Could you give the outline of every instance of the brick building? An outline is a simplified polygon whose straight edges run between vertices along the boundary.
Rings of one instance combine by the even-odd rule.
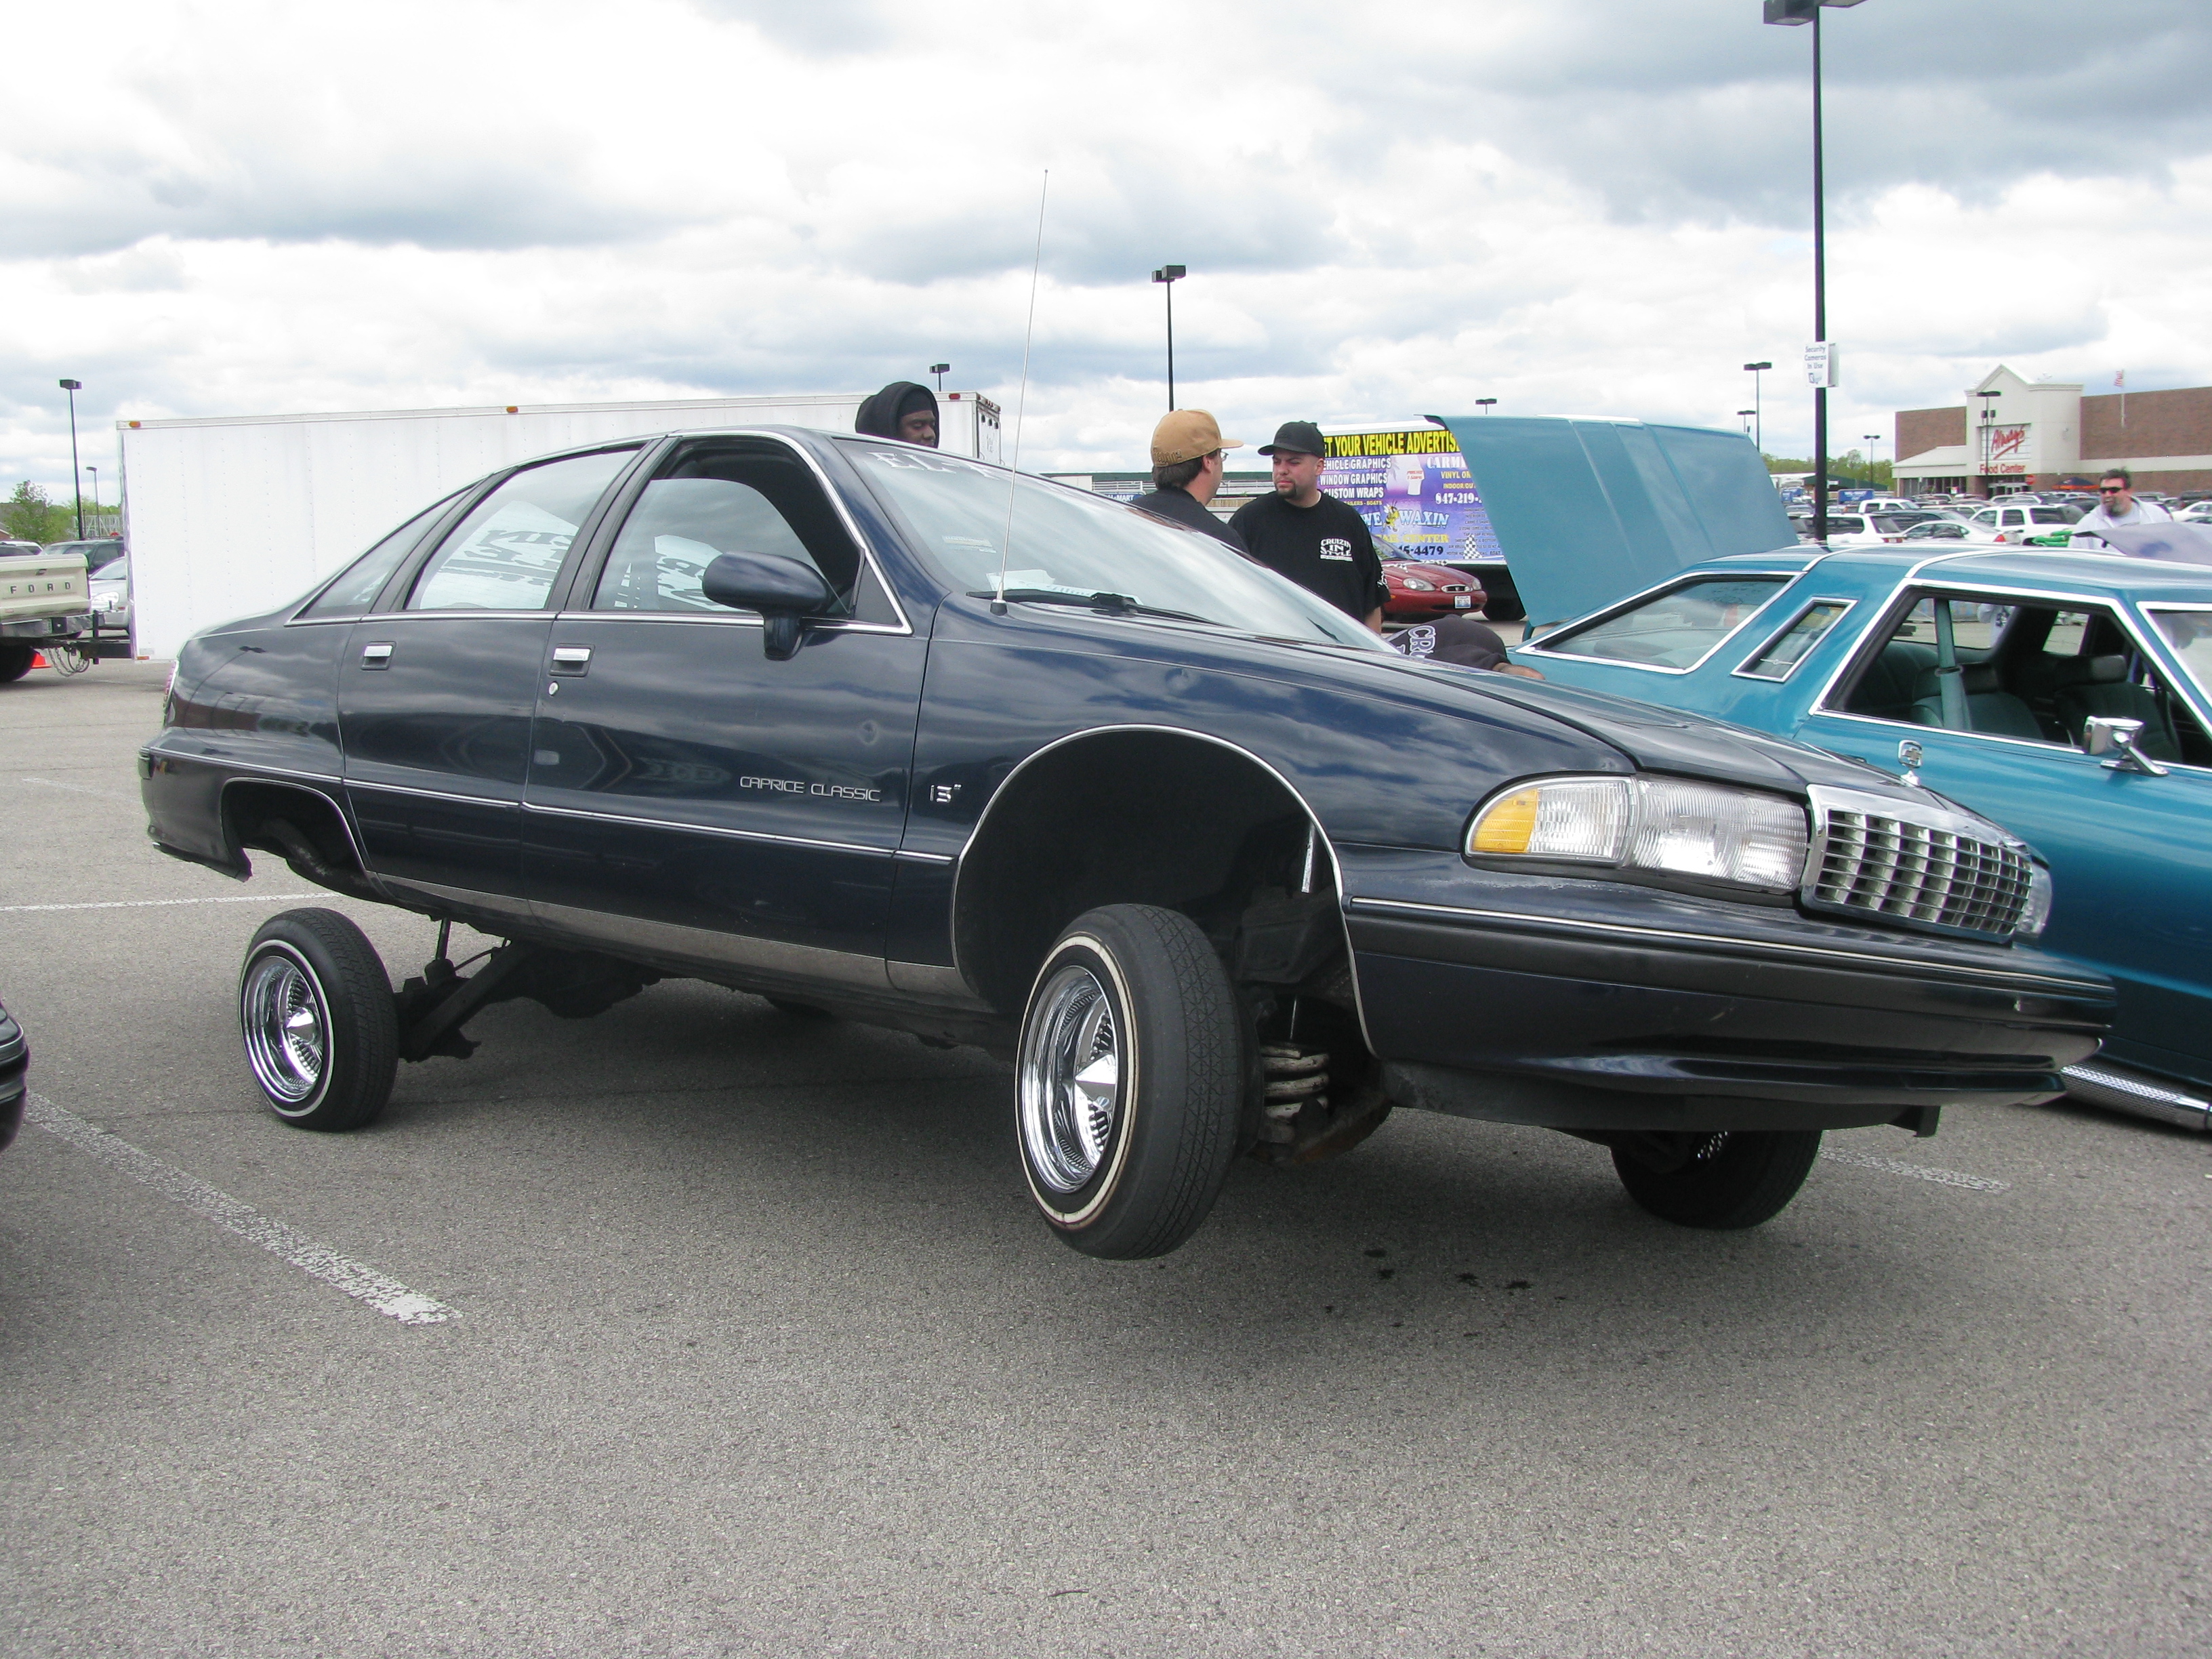
[[[2029,382],[2002,365],[1969,391],[1961,406],[1898,411],[1895,416],[1894,477],[1899,490],[1966,493],[2091,483],[2103,467],[2124,465],[2142,488],[2171,492],[2212,488],[2212,387],[2084,396],[2080,383]]]

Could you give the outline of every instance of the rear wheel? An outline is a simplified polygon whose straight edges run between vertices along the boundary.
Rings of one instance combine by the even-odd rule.
[[[1132,1260],[1164,1255],[1183,1243],[1212,1209],[1238,1144],[1244,1079],[1243,1019],[1225,971],[1203,932],[1187,916],[1152,906],[1103,906],[1076,920],[1046,957],[1025,1011],[1017,1073],[1018,1146],[1030,1191],[1043,1217],[1071,1247],[1098,1258]]]
[[[1771,1218],[1790,1202],[1807,1179],[1822,1143],[1820,1131],[1720,1131],[1703,1134],[1644,1136],[1613,1147],[1613,1157],[1618,1175],[1632,1198],[1651,1214],[1682,1225],[1719,1230],[1749,1228]]]
[[[380,1114],[392,1090],[398,1056],[398,1024],[393,995],[385,968],[370,942],[351,920],[329,908],[310,908],[285,911],[262,925],[248,950],[240,982],[241,1030],[249,1066],[270,1106],[282,1118],[301,1127],[337,1132],[362,1127]]]
[[[30,670],[34,654],[33,648],[27,645],[17,643],[0,643],[0,684],[21,679]]]

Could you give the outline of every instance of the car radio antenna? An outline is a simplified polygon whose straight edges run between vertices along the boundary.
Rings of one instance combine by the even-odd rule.
[[[1033,267],[1014,439],[1012,463],[1010,477],[1008,509],[995,596],[990,607],[994,614],[1006,615],[1006,581],[1018,477],[1018,469],[1036,293],[1041,269],[1042,243],[1049,176],[1049,168],[1043,170]]]

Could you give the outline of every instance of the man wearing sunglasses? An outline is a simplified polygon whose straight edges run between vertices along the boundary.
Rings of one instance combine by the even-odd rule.
[[[2099,504],[2074,526],[2071,546],[2102,550],[2108,545],[2098,533],[2104,528],[2142,526],[2171,520],[2171,514],[2154,503],[2136,501],[2133,495],[2131,474],[2123,468],[2107,471],[2100,479]]]

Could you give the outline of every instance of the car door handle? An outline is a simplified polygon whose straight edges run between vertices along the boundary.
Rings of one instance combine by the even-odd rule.
[[[362,652],[362,665],[364,670],[381,670],[388,667],[394,648],[392,642],[374,642],[365,646]]]
[[[556,646],[553,650],[551,672],[556,675],[582,675],[587,673],[592,652],[590,647],[577,646]]]

